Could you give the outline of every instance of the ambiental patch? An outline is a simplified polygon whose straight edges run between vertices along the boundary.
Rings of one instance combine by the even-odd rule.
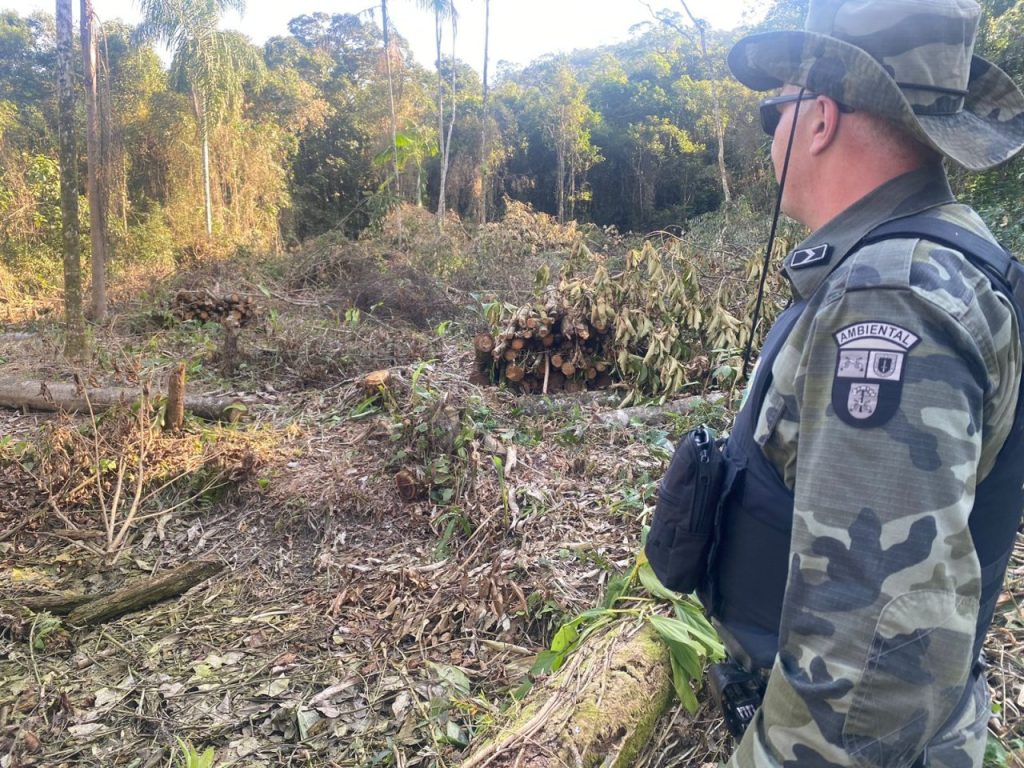
[[[901,399],[904,368],[907,355],[920,341],[919,336],[900,326],[881,321],[869,321],[849,325],[834,334],[838,347],[836,367],[832,390],[832,404],[837,415],[843,422],[855,427],[867,428],[883,425],[895,414]]]
[[[798,250],[793,252],[789,265],[790,269],[800,269],[818,265],[824,263],[828,263],[831,253],[831,248],[829,244],[824,244],[810,248]]]

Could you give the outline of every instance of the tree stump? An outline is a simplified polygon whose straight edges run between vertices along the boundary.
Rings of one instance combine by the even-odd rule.
[[[178,432],[183,428],[185,409],[185,383],[186,379],[184,362],[179,362],[174,371],[168,376],[168,393],[165,413],[164,430],[170,432]]]
[[[221,356],[221,374],[226,378],[230,378],[234,375],[238,360],[238,347],[239,323],[231,317],[226,317],[222,323],[224,334]]]

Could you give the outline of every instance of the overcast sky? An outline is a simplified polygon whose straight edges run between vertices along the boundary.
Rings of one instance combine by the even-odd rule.
[[[491,0],[491,26],[490,57],[492,66],[501,59],[524,65],[546,53],[564,52],[627,40],[631,26],[651,20],[648,4],[639,0]],[[270,0],[248,0],[246,13],[241,18],[233,12],[226,17],[224,27],[241,30],[258,44],[273,36],[287,34],[287,23],[293,17],[318,11],[328,13],[356,13],[371,9],[379,11],[378,0]],[[389,8],[394,26],[410,43],[415,56],[424,66],[433,67],[434,31],[432,16],[418,9],[415,0],[391,0]],[[459,20],[456,55],[480,71],[482,67],[484,26],[484,0],[456,0]],[[694,15],[705,18],[716,28],[727,29],[760,16],[766,0],[688,0]],[[93,0],[95,12],[101,20],[121,18],[134,24],[139,19],[134,0]],[[12,9],[24,14],[41,9],[54,14],[55,3],[36,0],[0,0],[0,8]],[[683,12],[679,0],[650,0],[649,5],[656,9],[667,8]],[[451,51],[447,29],[445,49]],[[76,22],[79,3],[74,0]]]

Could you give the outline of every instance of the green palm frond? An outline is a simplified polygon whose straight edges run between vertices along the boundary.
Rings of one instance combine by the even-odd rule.
[[[201,129],[205,132],[204,124],[209,120],[215,120],[240,96],[243,77],[247,67],[258,68],[257,57],[251,46],[244,45],[245,40],[235,33],[219,31],[217,27],[223,14],[230,10],[244,12],[246,0],[136,0],[143,18],[136,31],[140,38],[166,44],[173,54],[170,72],[172,85],[179,90],[192,93]]]
[[[433,14],[442,20],[450,20],[457,21],[458,17],[458,12],[453,0],[416,0],[417,6]]]

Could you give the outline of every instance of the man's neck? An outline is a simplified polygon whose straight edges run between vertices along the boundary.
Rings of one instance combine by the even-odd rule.
[[[876,177],[870,180],[861,178],[858,183],[834,185],[831,189],[822,189],[816,205],[804,223],[810,231],[815,231],[853,205],[885,184],[909,171],[916,170],[912,168],[907,168],[883,177]]]

